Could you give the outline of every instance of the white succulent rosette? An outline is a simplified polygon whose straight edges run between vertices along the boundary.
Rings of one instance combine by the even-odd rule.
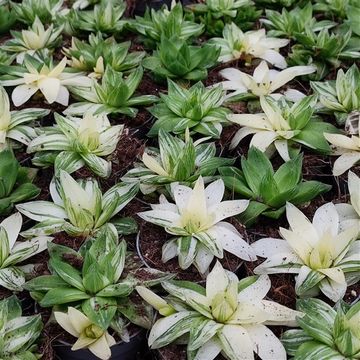
[[[280,228],[280,233],[283,239],[265,238],[257,241],[251,245],[258,256],[268,258],[253,271],[257,274],[297,273],[295,291],[300,296],[315,295],[320,291],[330,299],[335,302],[341,299],[345,294],[348,285],[352,285],[360,279],[360,241],[356,241],[359,229],[355,226],[342,230],[340,224],[340,218],[334,203],[327,203],[316,210],[312,222],[299,210],[294,205],[287,203],[286,214],[291,229]]]
[[[220,75],[226,79],[226,81],[221,82],[224,89],[230,92],[226,95],[226,99],[229,100],[240,95],[245,96],[252,95],[256,97],[259,97],[263,95],[269,95],[275,99],[279,99],[284,96],[288,100],[296,102],[302,99],[305,95],[299,91],[294,89],[287,89],[283,94],[276,91],[298,76],[310,74],[316,71],[316,67],[312,66],[294,66],[281,71],[269,68],[266,61],[262,61],[255,69],[252,76],[235,68],[226,68],[220,71]]]
[[[12,95],[12,100],[15,106],[19,106],[25,103],[35,94],[39,91],[41,92],[49,104],[56,102],[62,105],[67,106],[69,102],[69,93],[68,86],[79,86],[90,87],[92,82],[90,78],[79,72],[72,72],[66,71],[67,59],[65,56],[56,66],[44,64],[32,56],[26,55],[24,59],[23,67],[7,67],[9,74],[6,78],[0,81],[0,84],[4,86],[15,86]]]
[[[223,31],[223,38],[213,38],[208,42],[221,47],[221,52],[218,61],[225,63],[242,57],[248,60],[254,58],[258,58],[266,61],[278,68],[283,69],[287,67],[286,59],[279,53],[279,49],[285,46],[289,43],[289,39],[283,39],[268,37],[267,38],[265,29],[262,29],[250,31],[244,33],[236,24],[232,23],[230,24],[226,24]]]
[[[80,311],[73,307],[68,307],[67,313],[56,311],[54,313],[55,318],[59,325],[70,334],[78,339],[71,348],[74,351],[82,349],[87,349],[93,353],[97,357],[102,360],[108,360],[111,356],[111,351],[110,347],[116,344],[115,339],[108,332],[92,322],[89,318]]]
[[[276,150],[285,162],[291,160],[291,153],[299,153],[299,146],[303,145],[311,149],[324,153],[330,153],[331,149],[325,138],[325,133],[338,133],[339,131],[336,127],[329,123],[323,121],[313,115],[317,99],[314,95],[305,97],[293,104],[289,105],[283,98],[277,101],[269,96],[260,95],[260,103],[263,113],[255,114],[231,114],[227,116],[229,120],[241,126],[231,141],[230,148],[235,148],[246,136],[253,135],[250,144],[263,152],[267,152],[271,156]]]
[[[222,220],[243,212],[249,204],[249,200],[236,200],[222,201],[225,189],[223,180],[218,180],[208,185],[205,190],[203,178],[199,177],[193,188],[173,183],[171,189],[175,204],[168,202],[164,195],[160,196],[159,204],[151,205],[152,210],[138,213],[141,218],[154,224],[164,227],[167,232],[176,236],[164,244],[162,251],[162,261],[165,262],[177,256],[179,261],[179,266],[183,269],[188,269],[193,263],[201,274],[205,273],[209,267],[214,257],[223,258],[225,250],[246,261],[253,261],[257,259],[251,247],[241,236],[234,226]]]
[[[95,115],[88,112],[82,118],[64,117],[55,112],[55,119],[57,126],[38,130],[39,135],[28,144],[27,153],[37,153],[38,156],[33,161],[37,166],[41,166],[41,152],[46,151],[47,156],[49,151],[57,153],[55,160],[55,170],[63,169],[69,173],[71,173],[86,165],[97,175],[103,177],[108,177],[111,173],[111,162],[103,158],[114,152],[123,130],[124,125],[117,125],[111,126],[109,119],[105,114]]]
[[[275,325],[296,326],[296,317],[303,314],[264,298],[270,289],[271,283],[268,276],[252,277],[239,280],[235,274],[223,269],[218,261],[208,275],[206,281],[206,288],[187,281],[171,281],[162,283],[163,288],[171,295],[165,300],[144,287],[137,287],[137,292],[163,316],[153,326],[150,332],[148,342],[150,348],[157,349],[172,343],[186,334],[191,334],[187,338],[188,359],[205,360],[214,360],[220,353],[230,360],[249,360],[254,359],[254,351],[262,360],[286,360],[286,353],[284,347],[267,325]]]
[[[6,42],[3,47],[5,51],[17,53],[16,59],[17,63],[22,64],[24,60],[25,55],[28,54],[32,56],[36,55],[37,51],[42,49],[46,49],[55,47],[63,29],[63,25],[55,29],[52,23],[46,30],[40,19],[36,15],[36,17],[32,25],[29,29],[18,32],[12,32],[13,38]]]

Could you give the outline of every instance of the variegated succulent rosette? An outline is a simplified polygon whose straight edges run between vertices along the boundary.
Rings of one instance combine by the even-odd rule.
[[[291,229],[280,228],[280,233],[284,239],[265,238],[257,241],[251,245],[258,256],[267,258],[264,262],[254,269],[254,273],[259,274],[292,273],[297,275],[295,289],[299,296],[317,295],[320,291],[334,302],[339,301],[345,294],[347,287],[359,281],[360,277],[359,269],[360,263],[360,241],[356,240],[359,232],[358,226],[351,226],[344,229],[340,226],[340,218],[334,203],[327,203],[316,210],[312,222],[298,209],[293,205],[289,203],[286,210],[287,218]]]
[[[205,188],[203,178],[199,177],[193,188],[173,183],[171,189],[175,204],[169,202],[164,195],[160,196],[159,203],[152,205],[152,210],[138,213],[142,219],[165,228],[166,232],[175,236],[163,245],[162,252],[162,261],[165,262],[177,256],[180,268],[187,269],[193,264],[202,275],[207,271],[214,257],[222,259],[226,250],[243,260],[252,261],[256,259],[255,253],[232,224],[222,221],[225,219],[243,212],[249,204],[249,200],[234,200],[222,201],[225,189],[223,181],[218,180],[210,184]]]

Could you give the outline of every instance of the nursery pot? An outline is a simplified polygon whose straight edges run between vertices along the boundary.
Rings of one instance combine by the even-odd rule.
[[[121,341],[111,347],[111,351],[112,355],[110,359],[115,360],[134,360],[137,358],[137,354],[145,348],[146,342],[145,330],[141,329],[131,336],[129,342],[125,342]],[[58,359],[61,360],[100,360],[96,356],[91,353],[88,349],[81,349],[76,351],[72,351],[71,348],[73,345],[61,340],[52,346]]]

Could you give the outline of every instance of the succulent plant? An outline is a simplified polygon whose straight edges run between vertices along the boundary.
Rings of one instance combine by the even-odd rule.
[[[212,38],[208,43],[220,46],[221,50],[219,61],[224,63],[238,59],[243,59],[250,65],[252,58],[259,58],[267,61],[271,64],[281,69],[287,68],[285,58],[279,53],[278,49],[285,46],[289,43],[290,40],[267,37],[265,29],[250,31],[244,33],[238,26],[233,23],[225,25],[222,38]]]
[[[258,274],[292,273],[297,275],[295,289],[298,296],[317,295],[320,291],[331,300],[335,302],[341,299],[345,294],[348,285],[356,283],[360,278],[360,254],[359,249],[360,241],[356,241],[358,233],[358,227],[352,227],[345,229],[341,229],[339,216],[333,203],[327,203],[317,209],[311,223],[305,215],[293,205],[288,203],[286,209],[287,218],[291,229],[280,228],[280,233],[284,239],[265,238],[254,242],[252,246],[258,256],[268,258],[253,271]]]
[[[183,134],[188,127],[192,132],[216,138],[219,138],[222,131],[222,124],[228,122],[226,116],[232,112],[230,110],[222,106],[225,94],[221,85],[208,89],[200,81],[188,89],[181,86],[169,79],[168,82],[168,91],[167,95],[160,93],[161,101],[149,110],[157,119],[150,130],[148,135],[153,136],[157,134],[161,129],[167,132],[172,132],[176,134]]]
[[[339,133],[339,130],[331,124],[323,121],[318,117],[313,116],[317,100],[316,96],[308,96],[297,102],[289,104],[284,98],[276,101],[269,96],[260,96],[260,103],[264,113],[258,114],[232,114],[227,116],[229,120],[242,126],[235,135],[231,143],[232,148],[236,147],[242,139],[251,134],[255,134],[252,138],[250,145],[256,147],[264,152],[268,150],[271,154],[275,148],[284,161],[289,161],[295,154],[299,153],[301,144],[320,153],[330,153],[331,149],[325,137],[324,133]]]
[[[259,10],[254,6],[254,2],[250,0],[224,0],[209,0],[204,3],[197,3],[188,5],[187,9],[191,11],[192,17],[195,20],[205,25],[205,30],[208,35],[215,36],[221,36],[224,26],[228,23],[233,22],[245,31],[251,29],[256,21],[260,16],[263,10]]]
[[[312,29],[315,33],[323,29],[328,29],[337,26],[335,22],[328,20],[317,21],[313,16],[313,5],[309,2],[302,8],[297,6],[289,11],[283,7],[281,13],[277,11],[269,9],[265,10],[267,17],[261,20],[270,31],[268,32],[269,36],[295,38],[296,34],[305,32],[304,31],[308,28]]]
[[[165,5],[159,10],[151,9],[147,9],[143,17],[135,16],[134,20],[130,20],[129,25],[132,30],[142,35],[145,39],[145,44],[151,47],[155,47],[157,42],[161,40],[162,36],[169,38],[176,36],[183,40],[198,36],[204,31],[204,26],[188,20],[184,20],[184,13],[182,4],[179,2],[173,1],[170,8]]]
[[[75,29],[76,32],[81,32],[85,31],[94,33],[99,32],[106,35],[114,35],[122,32],[127,21],[122,19],[123,16],[126,9],[126,3],[121,0],[110,0],[106,1],[103,1],[98,4],[96,4],[92,10],[78,10],[72,12],[69,18],[70,26]]]
[[[26,283],[25,287],[42,307],[56,307],[56,309],[66,309],[68,305],[77,307],[98,327],[104,332],[110,327],[122,337],[127,338],[126,324],[130,322],[149,329],[152,318],[151,313],[142,302],[135,302],[131,295],[137,285],[152,286],[164,280],[171,279],[174,275],[151,269],[140,268],[138,264],[130,263],[131,257],[126,251],[126,244],[124,240],[119,241],[116,229],[112,225],[108,225],[99,232],[95,238],[88,239],[77,252],[66,246],[55,244],[49,245],[51,275],[43,275],[35,278]],[[147,281],[140,277],[146,277],[147,273]]]
[[[51,58],[46,62],[41,61],[29,55],[25,55],[23,66],[0,66],[0,80],[0,84],[4,86],[16,86],[12,93],[12,100],[15,106],[19,106],[25,103],[35,94],[40,91],[50,105],[55,102],[67,106],[69,102],[69,91],[67,87],[71,85],[75,85],[90,86],[91,80],[82,73],[72,71],[66,68],[67,60],[65,56],[56,66]]]
[[[70,59],[71,67],[81,71],[92,72],[90,76],[99,78],[103,76],[105,69],[108,64],[114,70],[120,72],[127,72],[137,67],[141,62],[146,53],[144,52],[137,51],[129,53],[130,41],[119,43],[112,37],[104,39],[100,33],[96,34],[90,34],[87,42],[78,39],[73,37],[71,47],[63,50]]]
[[[17,209],[27,217],[38,222],[35,226],[21,233],[23,237],[30,237],[39,234],[52,234],[61,231],[65,231],[72,236],[87,236],[95,233],[123,208],[124,206],[134,198],[138,191],[138,184],[127,184],[120,182],[115,185],[104,194],[101,193],[98,182],[94,179],[89,178],[76,181],[66,172],[60,169],[58,176],[50,183],[50,193],[54,202],[46,201],[33,201],[17,205]]]
[[[250,199],[250,203],[246,210],[238,216],[246,226],[253,224],[260,215],[277,219],[285,212],[285,206],[287,201],[297,205],[305,204],[321,194],[330,190],[331,186],[318,181],[302,181],[302,155],[298,155],[282,165],[275,172],[271,163],[268,159],[266,155],[255,147],[251,147],[248,153],[247,159],[243,156],[241,160],[241,169],[233,167],[224,167],[218,168],[225,185],[232,193],[236,193],[243,197]]]
[[[38,348],[36,343],[39,339],[43,326],[42,320],[40,314],[31,316],[22,316],[22,312],[21,303],[16,296],[11,296],[0,301],[0,332],[1,336],[0,341],[0,357],[4,360],[18,360],[22,359],[31,360],[35,360],[39,359],[40,354],[37,352]]]
[[[245,100],[255,98],[262,96],[268,95],[275,99],[280,99],[283,95],[288,100],[296,102],[306,96],[298,90],[289,88],[282,93],[280,92],[274,92],[285,85],[296,77],[313,73],[317,69],[313,66],[298,66],[290,67],[281,71],[279,71],[272,69],[270,71],[266,61],[261,61],[259,65],[254,70],[253,75],[248,74],[235,68],[226,68],[220,71],[220,75],[226,79],[226,81],[220,82],[225,90],[230,91],[226,96],[226,100],[232,101]]]
[[[352,60],[357,59],[360,55],[360,49],[357,43],[351,41],[351,32],[350,30],[343,34],[338,33],[334,33],[325,28],[318,32],[316,32],[310,28],[306,28],[305,32],[296,34],[296,44],[292,46],[291,51],[288,57],[288,63],[291,65],[315,65],[317,68],[317,73],[312,76],[313,80],[319,80],[323,78],[327,75],[331,68],[338,68],[343,60]]]
[[[172,184],[171,189],[175,204],[168,202],[164,195],[159,196],[159,204],[152,205],[152,210],[138,213],[141,218],[149,222],[165,228],[166,231],[174,236],[162,246],[162,261],[166,262],[178,255],[180,269],[187,269],[193,264],[202,275],[207,271],[214,257],[223,258],[225,250],[242,259],[252,261],[256,259],[253,251],[233,225],[222,220],[240,213],[244,211],[248,205],[248,200],[221,201],[225,190],[223,180],[218,180],[208,185],[205,190],[203,178],[199,177],[195,184],[193,189],[184,185]]]
[[[101,83],[97,83],[94,79],[90,88],[81,86],[72,88],[72,92],[84,101],[71,104],[63,113],[67,115],[81,115],[88,111],[97,114],[106,114],[119,113],[127,115],[131,117],[135,117],[138,111],[135,106],[145,105],[149,105],[158,100],[157,96],[149,95],[133,96],[143,76],[143,70],[140,66],[125,78],[123,73],[113,70],[111,66],[107,66],[103,77]]]
[[[55,113],[56,126],[44,128],[38,130],[39,135],[28,144],[27,153],[36,153],[33,162],[36,166],[49,166],[49,157],[54,163],[56,172],[61,169],[71,173],[85,166],[97,175],[103,177],[108,177],[111,172],[111,162],[102,158],[114,152],[123,130],[123,125],[111,125],[106,115],[100,115],[96,116],[90,113],[86,113],[82,119],[76,118],[67,118]]]
[[[158,50],[153,52],[152,56],[145,58],[142,66],[154,73],[155,79],[182,79],[192,81],[197,81],[205,79],[207,76],[207,69],[215,65],[220,53],[220,48],[215,45],[211,45],[208,43],[202,46],[196,46],[190,45],[184,40],[177,37],[167,38],[163,36],[158,46]]]
[[[343,359],[358,359],[360,356],[360,337],[359,333],[360,321],[360,301],[352,305],[348,305],[343,302],[340,303],[334,308],[319,299],[310,298],[298,300],[297,305],[298,310],[304,314],[303,318],[298,318],[297,321],[301,329],[288,330],[283,334],[282,341],[288,353],[295,360],[320,359],[342,360]]]
[[[10,111],[10,103],[9,98],[4,88],[0,86],[0,151],[4,150],[7,147],[16,147],[18,142],[27,145],[36,135],[35,131],[31,123],[35,120],[43,117],[49,114],[49,111],[45,109],[29,108],[17,111]]]
[[[39,18],[43,24],[48,24],[52,22],[62,7],[64,2],[63,0],[24,0],[19,3],[11,1],[11,7],[14,13],[17,20],[29,25],[33,24],[36,18]]]
[[[273,359],[286,360],[286,353],[284,347],[276,336],[266,325],[277,325],[296,326],[296,317],[302,314],[270,300],[263,300],[271,286],[269,276],[250,277],[239,280],[235,274],[224,270],[218,261],[206,279],[206,288],[188,281],[167,281],[162,283],[162,287],[171,295],[165,300],[144,287],[137,287],[138,293],[156,309],[162,315],[151,328],[148,341],[150,348],[157,349],[172,343],[181,337],[187,342],[187,359],[193,359],[214,360],[220,353],[230,360],[244,359],[249,360],[254,359],[254,352],[263,360]]]
[[[13,38],[9,40],[2,46],[4,51],[17,54],[16,59],[18,63],[22,64],[26,53],[35,57],[39,50],[52,50],[58,46],[61,41],[61,33],[63,29],[62,26],[55,28],[53,24],[52,24],[46,29],[38,17],[36,17],[34,22],[28,30],[16,31],[12,31],[11,34]]]
[[[220,157],[216,157],[216,150],[215,143],[203,143],[209,138],[203,138],[193,142],[187,130],[185,133],[185,141],[160,129],[158,138],[159,148],[147,148],[144,153],[141,159],[142,163],[137,163],[134,168],[127,172],[121,180],[125,182],[139,182],[141,191],[145,194],[150,193],[165,186],[168,190],[172,182],[178,182],[184,185],[190,185],[196,181],[199,176],[203,176],[207,181],[214,180],[217,167],[234,164],[234,160]]]
[[[82,349],[87,349],[99,359],[106,360],[111,357],[111,346],[116,344],[114,337],[106,330],[96,324],[80,311],[73,307],[69,306],[66,313],[57,311],[53,313],[58,324],[71,335],[77,339],[71,349],[75,351]]]
[[[17,291],[22,291],[26,278],[33,276],[34,265],[31,264],[19,265],[24,261],[46,249],[47,245],[53,238],[46,236],[38,236],[26,241],[17,241],[23,222],[22,217],[20,213],[16,213],[4,219],[0,224],[0,286],[4,287],[10,290]],[[1,354],[2,347],[0,347],[0,356]]]
[[[360,72],[356,64],[353,64],[346,73],[341,69],[339,69],[336,76],[336,80],[333,80],[321,82],[311,82],[311,86],[318,95],[322,107],[319,111],[327,113],[334,113],[335,116],[339,124],[344,124],[347,118],[352,112],[356,112],[360,113]]]

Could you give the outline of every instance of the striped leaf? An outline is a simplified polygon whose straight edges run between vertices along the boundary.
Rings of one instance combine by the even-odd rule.
[[[340,354],[335,350],[328,346],[314,341],[309,341],[302,344],[299,348],[295,355],[294,360],[345,360],[345,357]]]
[[[190,331],[190,336],[188,344],[188,351],[196,350],[202,346],[216,335],[216,334],[224,325],[216,322],[212,320],[207,320],[201,320],[196,324],[194,324]]]
[[[81,291],[85,291],[85,288],[83,284],[83,280],[79,271],[72,266],[65,262],[55,258],[51,258],[49,261],[49,265],[53,271],[67,283],[73,287]]]
[[[50,307],[63,304],[74,302],[82,300],[89,299],[91,296],[82,291],[72,288],[59,288],[61,287],[49,290],[40,302],[41,307]]]
[[[22,291],[22,287],[25,282],[25,277],[23,271],[22,272],[19,268],[13,267],[9,267],[4,269],[0,269],[0,286],[2,286],[6,288],[7,289],[14,291]]]
[[[293,356],[295,355],[299,347],[305,342],[313,340],[312,336],[307,335],[304,330],[296,329],[292,329],[285,332],[282,337],[281,340],[288,354],[288,355]]]
[[[55,172],[58,172],[59,170],[63,170],[70,174],[78,170],[85,165],[85,163],[81,156],[76,153],[72,151],[61,151],[56,157],[54,164],[55,168]]]
[[[160,348],[174,342],[177,339],[189,331],[193,323],[203,318],[196,312],[192,311],[182,311],[182,312],[173,314],[164,318],[158,319],[153,326],[149,335],[148,343],[151,349],[155,349]]]

